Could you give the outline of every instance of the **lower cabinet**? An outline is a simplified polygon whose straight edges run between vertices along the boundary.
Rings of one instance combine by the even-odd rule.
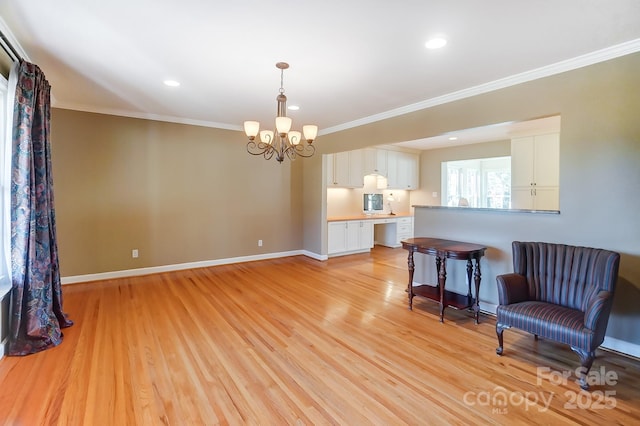
[[[349,254],[368,251],[373,247],[373,222],[366,220],[356,220],[352,221],[340,221],[328,223],[328,255]]]
[[[413,217],[400,217],[393,219],[385,219],[374,221],[375,227],[374,235],[376,244],[394,248],[401,247],[401,241],[413,237]]]
[[[401,247],[401,241],[413,237],[413,217],[391,217],[389,218],[381,218],[362,220],[358,220],[336,221],[328,222],[328,256],[334,256],[367,252],[376,244],[394,248]]]
[[[511,193],[512,201],[512,208],[516,209],[533,210],[559,210],[559,187],[536,187],[532,186],[531,188],[527,187],[523,188],[516,188],[512,187]]]
[[[398,246],[401,246],[401,241],[406,239],[413,238],[414,234],[413,227],[413,217],[402,217],[397,219],[397,237],[396,235]]]

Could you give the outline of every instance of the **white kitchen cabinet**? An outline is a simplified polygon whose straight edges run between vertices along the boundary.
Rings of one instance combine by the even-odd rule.
[[[401,246],[400,242],[409,238],[413,238],[413,217],[401,217],[397,219],[397,237],[396,235],[398,245]]]
[[[419,155],[411,153],[375,148],[364,149],[332,154],[327,155],[326,169],[327,187],[360,188],[364,187],[364,175],[376,174],[387,178],[385,189],[392,189],[411,190],[418,189],[419,167]]]
[[[347,239],[346,222],[328,222],[328,254],[338,253],[347,251]]]
[[[383,149],[373,148],[367,148],[363,150],[364,152],[364,171],[365,175],[375,174],[386,177],[387,175],[387,150]]]
[[[328,187],[346,187],[349,180],[349,159],[348,152],[343,152],[341,153],[327,154],[326,170],[327,184]]]
[[[374,220],[375,227],[374,234],[376,244],[394,248],[401,247],[401,241],[413,237],[413,217],[399,217],[397,218],[391,218]]]
[[[511,144],[511,207],[515,209],[550,210],[559,210],[559,133],[531,136],[512,139]]]
[[[360,222],[350,221],[345,221],[345,228],[347,243],[347,251],[353,251],[360,250],[360,231],[361,225],[360,227]]]
[[[419,155],[406,152],[388,150],[387,153],[387,178],[388,184],[387,189],[413,190],[418,189],[419,171]]]
[[[369,251],[373,246],[373,223],[368,220],[355,220],[351,221],[337,221],[328,223],[328,255],[339,255],[356,253]]]
[[[374,240],[373,223],[368,220],[359,221],[359,247],[362,249],[366,249],[370,250],[374,245]]]
[[[327,187],[361,188],[364,184],[364,154],[363,150],[357,150],[330,154],[327,155],[326,169]]]
[[[349,160],[348,164],[349,170],[349,186],[352,187],[362,188],[364,185],[364,178],[365,174],[364,169],[364,151],[362,150],[349,151]]]
[[[419,183],[418,184],[419,157],[418,155],[409,153],[400,153],[399,160],[399,177],[400,189],[411,190],[418,189]]]
[[[525,188],[512,188],[511,193],[511,206],[513,209],[536,210],[559,210],[559,187],[541,187],[531,188],[527,187]]]

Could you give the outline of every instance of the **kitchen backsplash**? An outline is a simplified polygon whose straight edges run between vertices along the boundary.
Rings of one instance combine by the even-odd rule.
[[[363,193],[382,193],[384,196],[384,213],[389,213],[389,202],[387,199],[390,194],[393,194],[392,208],[394,213],[406,213],[410,211],[410,202],[409,191],[399,190],[377,190],[365,189],[366,187],[361,189],[335,188],[327,188],[327,217],[336,217],[357,215],[363,213]]]

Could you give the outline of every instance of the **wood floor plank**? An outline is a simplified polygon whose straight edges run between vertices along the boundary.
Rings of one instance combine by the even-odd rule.
[[[505,353],[501,358],[496,355],[495,319],[484,314],[477,326],[470,312],[447,310],[442,325],[436,303],[417,298],[412,312],[407,309],[406,278],[406,251],[377,247],[371,253],[337,258],[322,263],[302,256],[64,286],[64,307],[76,324],[64,332],[64,342],[54,349],[26,357],[6,357],[0,361],[0,425],[227,425],[264,424],[272,425],[521,424],[640,424],[640,361],[600,349],[592,370],[618,375],[615,383],[594,385],[590,394],[579,389],[573,378],[558,380],[560,373],[575,371],[579,360],[567,347],[513,330],[505,331]]]

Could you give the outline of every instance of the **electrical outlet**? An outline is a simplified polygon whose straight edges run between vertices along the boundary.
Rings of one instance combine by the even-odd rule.
[[[259,239],[261,240],[258,240],[258,247],[262,247],[263,245],[263,240]]]
[[[432,192],[432,196],[433,198],[437,198],[438,196],[438,192]]]
[[[132,258],[137,258],[139,257],[139,253],[138,249],[133,249],[132,252]]]

